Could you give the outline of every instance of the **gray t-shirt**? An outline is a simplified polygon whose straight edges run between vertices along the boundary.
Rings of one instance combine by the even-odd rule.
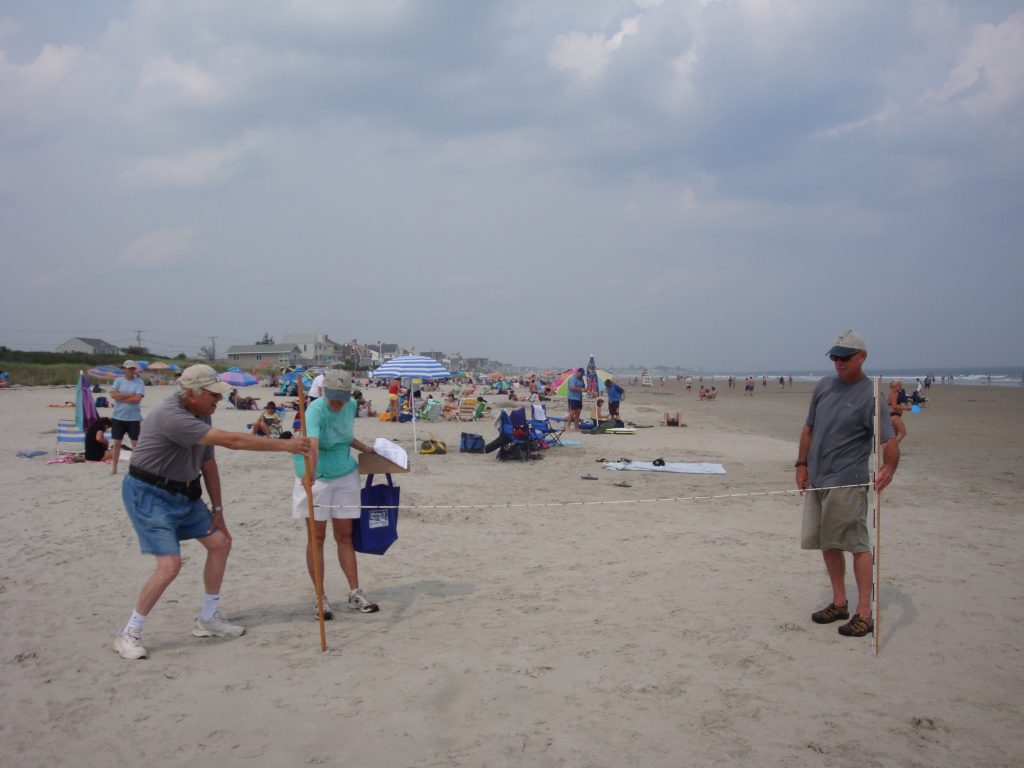
[[[817,487],[860,484],[869,482],[869,461],[874,435],[875,400],[872,380],[865,376],[855,382],[845,383],[831,375],[819,381],[813,393],[806,424],[813,432],[808,458],[808,472],[811,485]],[[881,441],[886,442],[895,436],[892,421],[885,408],[880,423]]]
[[[131,465],[135,467],[175,481],[190,482],[198,477],[203,462],[214,457],[214,446],[199,445],[198,441],[202,439],[212,427],[210,418],[195,416],[184,407],[179,397],[172,395],[156,406],[142,424],[140,437],[132,454]]]

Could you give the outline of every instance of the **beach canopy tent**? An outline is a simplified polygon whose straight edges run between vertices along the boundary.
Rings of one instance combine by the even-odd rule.
[[[452,377],[451,373],[433,358],[417,355],[407,355],[394,358],[384,363],[371,373],[371,378],[383,378],[418,379],[429,381],[448,379]],[[412,416],[414,448],[417,446],[416,430],[417,412],[413,388],[410,386],[410,403]]]
[[[557,375],[552,383],[552,388],[556,396],[564,397],[568,397],[568,381],[576,373],[576,367],[565,371]],[[604,393],[606,389],[604,383],[605,379],[615,379],[610,373],[601,369],[596,369],[597,385],[597,393],[600,394]],[[584,374],[584,382],[586,385],[586,374]]]

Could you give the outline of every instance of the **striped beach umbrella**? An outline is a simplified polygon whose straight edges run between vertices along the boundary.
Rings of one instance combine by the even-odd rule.
[[[374,378],[415,378],[427,380],[434,380],[450,378],[453,374],[434,359],[418,355],[407,355],[394,358],[381,365],[370,374]]]
[[[435,380],[451,378],[452,374],[433,358],[417,355],[408,355],[394,358],[383,364],[372,372],[371,376],[375,378],[403,378],[429,380]],[[417,411],[413,388],[410,387],[411,407],[413,431],[413,448],[417,449],[416,424],[416,415]]]

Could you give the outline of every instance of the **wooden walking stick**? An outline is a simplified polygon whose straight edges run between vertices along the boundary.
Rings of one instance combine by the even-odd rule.
[[[320,571],[320,552],[315,533],[313,486],[310,458],[305,456],[304,460],[305,470],[303,482],[307,498],[308,524],[308,538],[313,568],[320,636],[321,653],[327,652],[323,599],[322,578]],[[300,425],[300,437],[306,437],[306,426],[304,396],[301,372],[297,372],[296,378]]]
[[[881,517],[881,493],[876,488],[874,494],[874,519],[873,524],[874,530],[873,563],[872,602],[873,625],[872,638],[873,652],[876,656],[879,652],[880,628],[880,539]],[[881,398],[881,378],[876,376],[874,385],[875,395],[874,448],[875,459],[874,464],[874,479],[877,479],[878,472],[883,464],[881,434],[881,425],[883,402]]]

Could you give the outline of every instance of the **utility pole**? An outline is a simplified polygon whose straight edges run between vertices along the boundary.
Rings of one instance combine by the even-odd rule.
[[[210,359],[215,361],[216,357],[216,336],[212,337],[209,337],[211,342],[210,349]]]
[[[142,338],[141,334],[145,331],[141,330],[135,330],[136,338],[136,346],[141,352],[142,346]]]

